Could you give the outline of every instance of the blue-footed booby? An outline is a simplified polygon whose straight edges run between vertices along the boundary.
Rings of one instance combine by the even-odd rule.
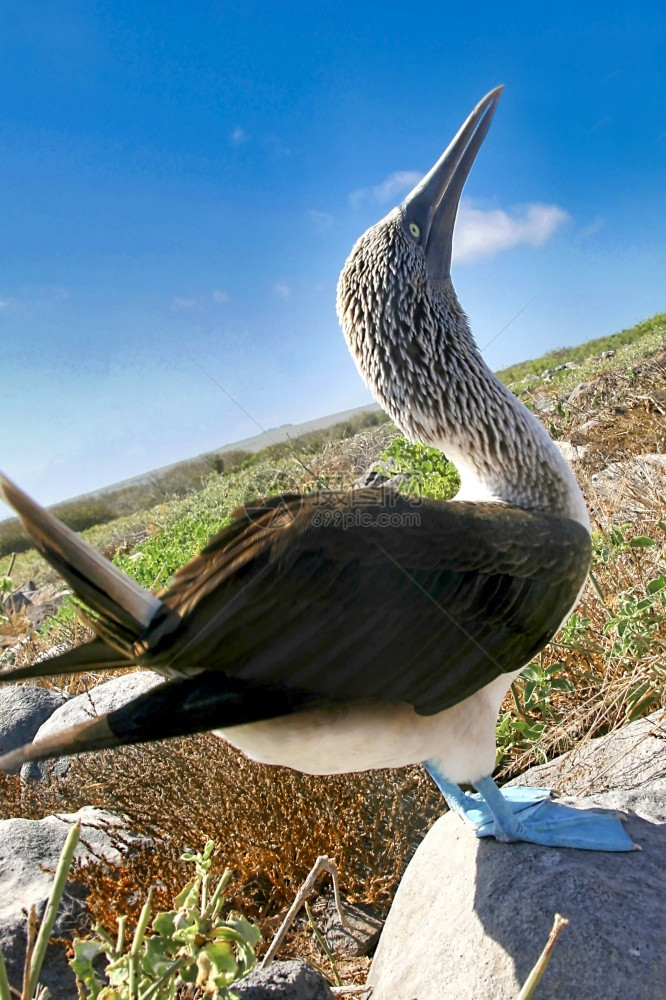
[[[377,399],[408,438],[438,447],[457,465],[463,486],[453,501],[414,500],[383,488],[280,496],[235,511],[231,523],[156,596],[137,585],[3,477],[0,494],[17,512],[36,545],[91,611],[96,637],[84,646],[1,676],[5,680],[139,664],[164,674],[165,682],[114,712],[8,754],[0,765],[211,730],[257,760],[319,775],[424,763],[453,809],[481,836],[553,846],[622,851],[634,847],[617,817],[573,809],[552,800],[547,789],[499,789],[493,781],[497,711],[514,678],[555,633],[578,599],[591,561],[589,520],[582,494],[570,470],[540,423],[499,381],[483,362],[449,277],[453,230],[462,188],[489,127],[502,88],[495,89],[478,104],[439,161],[399,206],[360,238],[344,266],[338,286],[338,316],[359,371]]]

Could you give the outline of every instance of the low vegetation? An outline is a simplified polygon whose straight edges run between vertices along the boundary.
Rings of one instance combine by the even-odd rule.
[[[213,736],[206,735],[155,745],[89,755],[76,761],[65,779],[21,787],[17,777],[0,777],[0,815],[37,817],[92,804],[126,815],[130,828],[149,839],[126,853],[120,873],[101,863],[77,874],[90,886],[93,917],[112,939],[117,932],[116,915],[128,911],[127,935],[133,932],[148,885],[155,884],[153,906],[166,908],[183,878],[182,850],[214,839],[233,872],[225,893],[233,904],[266,929],[292,898],[319,854],[329,854],[338,861],[342,890],[349,899],[387,906],[412,851],[443,807],[439,795],[421,768],[318,779],[253,763]],[[501,372],[510,383],[570,360],[583,365],[515,388],[536,411],[554,436],[588,447],[576,469],[592,515],[594,569],[576,612],[547,649],[527,668],[504,702],[498,723],[498,775],[503,779],[654,710],[666,702],[666,526],[661,478],[637,478],[629,463],[609,478],[603,469],[647,453],[666,454],[666,314],[628,331]],[[446,499],[457,491],[457,474],[437,451],[407,443],[380,414],[372,426],[354,427],[245,458],[234,470],[210,473],[201,489],[128,518],[89,530],[85,535],[142,584],[158,588],[222,526],[234,508],[252,498],[283,491],[348,487],[370,466],[393,478],[400,489]],[[79,640],[82,631],[69,610],[60,614],[45,633],[25,635],[25,622],[14,618],[0,629],[24,634],[19,658],[30,659],[55,642]],[[11,573],[15,585],[31,577],[42,583],[50,574],[32,553],[19,556]],[[308,953],[299,930],[286,948]],[[593,362],[584,360],[607,349],[616,355]],[[75,687],[82,681],[56,678],[48,682]],[[576,403],[569,400],[570,389],[583,382]]]
[[[136,482],[132,481],[55,505],[51,509],[53,514],[74,530],[84,532],[88,529],[95,529],[85,536],[94,544],[104,545],[151,524],[154,511],[181,498],[202,491],[214,476],[231,476],[239,471],[267,465],[274,468],[290,456],[297,455],[304,459],[310,455],[315,455],[339,441],[375,427],[388,424],[388,419],[381,411],[363,413],[342,423],[300,436],[296,443],[289,441],[272,445],[258,452],[251,453],[235,449],[212,452],[145,475]],[[29,550],[31,544],[23,532],[17,518],[0,521],[0,557]]]
[[[207,841],[203,852],[182,854],[182,861],[195,864],[195,875],[176,896],[171,909],[154,913],[150,895],[142,907],[131,941],[126,936],[126,915],[117,916],[117,932],[112,938],[99,924],[92,938],[75,940],[70,965],[75,973],[81,995],[92,1000],[173,1000],[179,987],[192,985],[212,1000],[232,1000],[236,995],[228,987],[252,970],[256,960],[255,949],[260,937],[260,930],[239,913],[232,913],[222,920],[222,911],[225,905],[224,891],[231,875],[228,869],[214,883],[211,876],[213,841]]]
[[[565,370],[560,379],[564,387],[573,379],[572,386],[591,373],[595,375],[627,365],[663,348],[666,337],[666,313],[661,313],[637,324],[633,327],[606,337],[593,339],[573,347],[556,348],[536,359],[524,361],[500,370],[497,374],[505,384],[520,383],[527,375],[541,376],[545,371],[552,370],[559,365],[573,363],[582,365],[576,376]],[[607,352],[613,352],[610,357],[600,357]]]

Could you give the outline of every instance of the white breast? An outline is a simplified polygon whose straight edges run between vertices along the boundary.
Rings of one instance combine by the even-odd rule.
[[[419,716],[411,706],[402,703],[360,702],[319,710],[313,710],[262,722],[215,730],[215,734],[225,739],[252,759],[268,764],[280,765],[311,774],[333,774],[381,768],[393,768],[422,762],[433,757],[439,758],[447,777],[456,782],[472,782],[492,772],[495,762],[495,726],[500,704],[511,683],[520,671],[504,674],[459,704],[432,716]]]

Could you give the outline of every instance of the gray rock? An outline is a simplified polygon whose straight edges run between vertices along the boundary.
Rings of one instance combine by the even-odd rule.
[[[62,582],[58,582],[45,585],[32,591],[30,595],[31,605],[25,609],[26,615],[34,629],[39,629],[47,619],[54,616],[71,591],[63,587]]]
[[[288,961],[284,962],[273,962],[264,969],[257,969],[232,987],[242,1000],[300,1000],[333,1000],[334,996],[326,979],[309,964],[299,961]]]
[[[573,370],[581,368],[581,364],[573,361],[566,363],[563,365],[564,369]]]
[[[556,407],[555,401],[550,397],[546,395],[536,395],[532,400],[532,407],[535,412],[545,414],[554,412]]]
[[[599,356],[600,360],[601,359],[611,358],[615,356],[616,352],[615,350],[606,350],[608,351],[603,351]]]
[[[0,704],[0,754],[5,754],[31,741],[41,726],[65,701],[64,695],[58,690],[33,684],[23,684],[3,689]]]
[[[587,405],[593,398],[599,383],[599,379],[593,379],[589,381],[580,383],[569,393],[566,401],[572,406],[581,407]]]
[[[328,946],[334,954],[342,953],[356,957],[367,955],[375,946],[379,938],[384,922],[373,912],[373,908],[364,904],[359,907],[342,900],[342,910],[348,926],[343,925],[340,919],[334,898],[329,896],[320,896],[311,908],[318,925]]]
[[[666,845],[666,727],[653,717],[589,744],[520,778],[520,784],[546,784],[579,791],[578,805],[632,810],[624,825],[641,851],[617,854],[543,848],[528,844],[501,845],[493,840],[476,840],[453,813],[438,820],[418,849],[402,881],[380,940],[369,978],[375,1000],[514,1000],[545,944],[557,911],[571,921],[558,940],[537,992],[539,1000],[578,1000],[581,996],[609,1000],[662,1000],[666,978],[666,934],[664,856]]]
[[[26,918],[23,911],[34,905],[39,919],[43,916],[53,880],[53,873],[71,826],[81,817],[82,822],[81,837],[75,857],[84,864],[95,855],[105,857],[116,865],[120,859],[119,852],[113,847],[109,829],[122,829],[121,821],[111,814],[87,807],[74,814],[48,817],[42,820],[12,819],[0,821],[0,948],[6,963],[10,985],[20,989],[25,951]],[[71,938],[77,932],[84,932],[90,923],[85,900],[86,892],[81,883],[69,882],[57,915],[53,936]],[[53,944],[48,947],[39,982],[47,986],[56,1000],[76,1000],[77,994],[74,975],[69,968],[62,945]]]
[[[530,383],[539,381],[539,376],[532,373],[528,373],[522,380],[522,383]]]
[[[649,515],[654,512],[655,497],[663,497],[666,492],[666,454],[647,454],[624,461],[612,463],[600,472],[593,475],[591,479],[598,495],[612,502],[615,517],[621,520],[632,520],[645,514]]]
[[[124,674],[96,687],[85,693],[70,699],[53,713],[39,729],[33,738],[37,741],[71,726],[116,709],[161,682],[162,678],[151,671],[138,671],[130,674]],[[39,780],[52,773],[60,777],[66,776],[71,764],[71,757],[63,757],[50,761],[32,762],[21,767],[21,777],[25,780]]]
[[[580,461],[583,459],[588,448],[586,445],[578,446],[564,440],[560,440],[554,442],[562,457],[569,463]]]

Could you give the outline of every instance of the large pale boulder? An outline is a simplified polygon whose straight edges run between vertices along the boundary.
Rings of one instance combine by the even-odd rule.
[[[666,725],[654,715],[525,775],[519,783],[555,787],[577,796],[570,801],[579,806],[628,810],[626,828],[641,851],[618,854],[544,848],[527,844],[502,845],[492,840],[477,840],[455,815],[448,814],[437,821],[417,851],[401,883],[378,946],[369,979],[376,1000],[514,1000],[546,942],[556,911],[571,921],[557,943],[537,993],[539,1000],[579,1000],[580,996],[610,1000],[663,1000],[666,980],[666,874]]]
[[[47,688],[37,684],[22,684],[13,686],[5,686],[0,695],[0,754],[5,754],[31,741],[39,729],[46,721],[65,701],[64,693],[52,688]]]
[[[56,709],[34,735],[35,742],[75,725],[117,709],[162,681],[160,676],[151,671],[137,671],[120,675],[109,681],[91,688],[88,692],[69,699],[61,707]],[[71,764],[71,757],[61,757],[54,760],[34,762],[23,765],[20,776],[25,780],[38,780],[52,774],[63,778],[67,773]]]
[[[75,857],[84,864],[92,857],[104,857],[114,864],[119,864],[120,855],[113,843],[113,832],[122,830],[121,820],[111,814],[87,807],[74,814],[47,817],[39,821],[19,818],[0,821],[0,951],[4,957],[11,987],[21,988],[26,938],[26,911],[34,905],[39,919],[43,918],[53,879],[53,874],[68,833],[78,819],[83,823]],[[69,938],[86,928],[89,918],[85,901],[87,893],[82,883],[69,881],[59,909],[52,937]],[[77,994],[74,976],[67,963],[64,947],[54,943],[48,947],[40,980],[57,1000],[75,1000]]]

